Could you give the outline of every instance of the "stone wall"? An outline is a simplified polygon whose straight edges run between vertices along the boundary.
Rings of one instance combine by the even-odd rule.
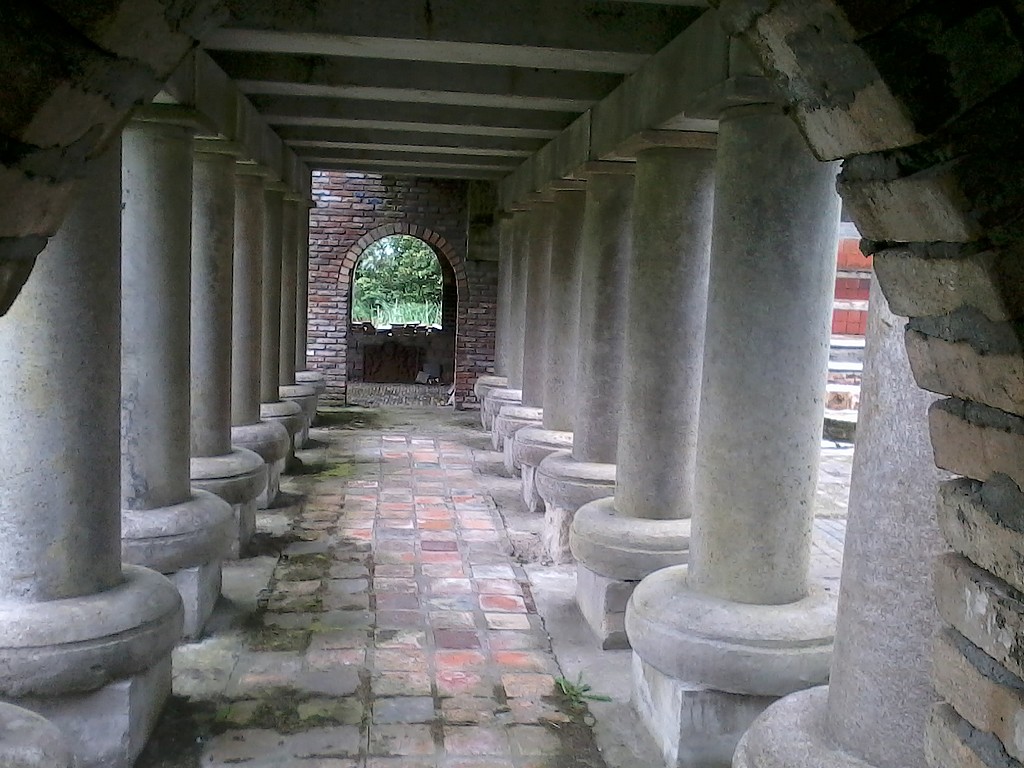
[[[753,3],[748,0],[716,0],[727,28],[744,36],[772,74],[814,151],[823,159],[846,158],[839,185],[847,209],[862,235],[893,313],[910,317],[905,336],[915,378],[923,388],[946,396],[930,409],[931,438],[938,465],[962,476],[939,485],[939,521],[951,551],[936,563],[936,597],[944,626],[935,647],[934,684],[942,700],[932,713],[923,744],[928,761],[933,767],[1019,765],[1024,748],[1016,723],[1024,722],[1024,538],[1022,522],[1024,474],[1024,278],[1021,256],[1024,251],[1024,150],[1017,136],[1024,114],[1024,8],[1019,3],[973,2],[888,3],[824,0],[795,3]]]
[[[467,182],[322,170],[313,172],[313,197],[315,205],[310,214],[309,313],[307,344],[307,367],[324,372],[328,381],[327,399],[345,402],[347,379],[347,357],[351,285],[355,265],[367,246],[389,235],[406,234],[418,237],[431,245],[440,260],[454,272],[456,291],[445,290],[443,310],[447,325],[454,309],[456,330],[455,357],[456,408],[474,402],[472,386],[478,376],[493,370],[498,262],[475,259],[468,251],[470,243],[469,186]]]

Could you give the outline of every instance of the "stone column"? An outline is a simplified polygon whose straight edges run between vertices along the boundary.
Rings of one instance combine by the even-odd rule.
[[[282,213],[282,245],[279,374],[279,395],[281,399],[297,403],[302,409],[306,422],[296,439],[296,447],[302,447],[308,440],[310,426],[316,413],[317,399],[315,390],[309,386],[297,384],[295,367],[298,250],[298,221],[299,211],[297,205],[303,201],[297,193],[287,193],[284,198]]]
[[[570,561],[569,532],[573,517],[583,504],[612,494],[615,482],[615,463],[621,407],[627,271],[632,251],[632,225],[634,196],[633,163],[601,163],[588,179],[581,237],[581,267],[579,337],[574,393],[576,402],[572,451],[558,451],[543,459],[535,474],[536,487],[545,504],[545,520],[541,535],[548,555],[556,562]]]
[[[815,161],[794,123],[770,104],[729,108],[720,119],[711,261],[689,564],[659,570],[638,584],[627,607],[626,630],[634,651],[634,700],[670,765],[700,766],[728,764],[740,735],[774,698],[826,681],[834,631],[835,598],[808,581],[814,499],[822,430],[840,203],[835,191],[836,164]]]
[[[605,649],[628,647],[624,626],[626,604],[637,582],[660,568],[686,562],[694,500],[695,469],[711,240],[715,158],[714,150],[695,148],[655,148],[637,153],[632,253],[643,256],[630,260],[624,362],[624,412],[619,431],[615,495],[583,505],[577,512],[570,533],[570,547],[577,561],[577,604]]]
[[[484,404],[487,393],[492,389],[508,387],[508,379],[506,375],[508,354],[507,348],[510,334],[509,325],[511,294],[511,230],[512,221],[511,214],[501,213],[498,218],[499,224],[499,270],[496,314],[494,375],[481,375],[474,384],[474,393],[480,405],[481,422],[485,428],[489,427],[484,421]]]
[[[239,163],[236,168],[234,196],[233,301],[231,399],[232,428],[231,439],[233,444],[244,447],[260,455],[267,468],[267,488],[257,499],[257,508],[265,509],[272,505],[279,493],[280,479],[289,449],[290,439],[287,429],[281,423],[260,420],[262,325],[263,244],[265,211],[264,181],[265,173],[257,164]]]
[[[233,448],[231,441],[231,372],[232,282],[234,231],[234,199],[236,152],[227,142],[207,139],[196,139],[193,166],[191,266],[191,404],[192,418],[190,476],[193,487],[214,493],[232,506],[237,534],[231,539],[230,556],[237,557],[244,553],[255,531],[256,502],[267,486],[267,468],[261,456],[245,448]]]
[[[309,260],[309,210],[312,202],[306,198],[301,198],[296,204],[298,234],[296,244],[297,254],[296,315],[295,352],[294,359],[296,383],[313,388],[317,398],[317,403],[326,390],[326,378],[322,372],[307,369],[308,295]]]
[[[540,426],[542,422],[545,372],[545,320],[547,300],[547,287],[551,253],[551,235],[553,212],[553,199],[549,194],[541,201],[533,203],[529,216],[526,247],[523,376],[521,404],[504,405],[499,410],[492,432],[492,446],[505,453],[505,469],[511,475],[519,474],[519,466],[514,461],[512,449],[514,435],[520,429],[531,426]]]
[[[525,209],[514,211],[509,230],[507,249],[510,263],[509,270],[510,285],[509,292],[508,331],[505,344],[506,358],[507,387],[494,387],[485,392],[481,417],[484,428],[490,431],[501,408],[507,405],[522,405],[525,312],[527,267],[525,246],[528,240],[529,215]]]
[[[260,362],[260,415],[263,420],[279,422],[288,430],[290,440],[286,469],[297,461],[294,452],[301,439],[301,433],[309,427],[301,406],[294,402],[281,399],[279,391],[280,367],[282,268],[284,226],[285,184],[268,180],[264,186],[264,212],[262,271],[262,321]]]
[[[935,468],[928,431],[927,412],[937,397],[918,388],[910,371],[904,339],[905,319],[892,315],[876,281],[872,281],[860,406],[830,685],[793,693],[770,706],[754,723],[738,745],[734,765],[743,768],[808,765],[843,768],[925,768],[924,727],[936,697],[931,683],[932,645],[940,622],[934,598],[933,568],[937,556],[947,549],[936,521],[935,489],[944,474]]]
[[[170,689],[170,655],[183,626],[181,600],[173,584],[153,570],[121,563],[120,524],[120,249],[121,159],[119,147],[96,159],[64,224],[39,256],[29,280],[0,325],[0,464],[4,468],[0,491],[0,665],[0,698],[52,719],[82,766],[129,766],[142,749]]]
[[[154,107],[140,112],[124,130],[122,172],[122,297],[123,327],[121,401],[122,558],[129,563],[146,566],[170,576],[182,595],[185,611],[185,638],[198,638],[220,592],[221,564],[237,534],[232,506],[212,493],[190,487],[190,282],[192,163],[192,128],[177,108]]]
[[[551,255],[546,284],[545,342],[543,420],[541,426],[525,427],[516,432],[512,444],[513,464],[521,468],[523,501],[531,512],[542,513],[545,505],[536,488],[535,477],[536,468],[550,453],[572,449],[572,423],[575,412],[575,383],[579,322],[580,274],[580,247],[585,199],[585,182],[562,181],[564,188],[553,193]]]

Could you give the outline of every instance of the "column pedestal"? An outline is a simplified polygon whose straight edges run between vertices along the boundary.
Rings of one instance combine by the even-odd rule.
[[[522,390],[514,388],[493,388],[486,392],[481,411],[481,417],[484,428],[489,431],[494,431],[494,422],[503,406],[518,406],[522,404]]]
[[[256,511],[262,498],[266,497],[269,477],[268,465],[263,457],[251,449],[233,446],[232,452],[216,456],[190,458],[190,480],[193,488],[212,493],[231,505],[237,534],[229,544],[228,556],[234,558],[245,557],[256,528]]]
[[[327,388],[327,383],[325,375],[319,371],[307,370],[297,370],[295,374],[296,384],[308,387],[313,390],[315,397],[314,410],[312,415],[307,414],[310,418],[310,427],[314,426],[318,423],[316,413],[316,409]]]
[[[622,402],[622,379],[627,273],[632,250],[633,169],[630,163],[608,163],[588,179],[580,239],[580,297],[578,353],[574,389],[576,408],[573,423],[573,452],[556,452],[543,459],[535,473],[535,486],[546,507],[542,538],[547,555],[556,563],[570,562],[569,531],[577,510],[586,503],[613,494],[616,475],[615,461]]]
[[[544,513],[544,502],[536,486],[536,472],[543,460],[555,452],[572,450],[573,434],[566,431],[545,429],[541,426],[524,426],[515,433],[510,447],[506,444],[506,468],[510,474],[514,474],[513,469],[518,468],[522,481],[522,498],[528,510],[533,513]]]
[[[39,715],[27,710],[7,704],[0,703],[0,764],[8,768],[73,768],[74,759],[59,730],[52,724]]]
[[[505,466],[506,470],[513,475],[518,474],[518,467],[513,467],[511,456],[512,439],[517,431],[525,427],[541,426],[544,413],[541,408],[522,405],[503,405],[495,419],[491,433],[492,449],[506,453]]]
[[[121,153],[115,149],[97,159],[63,225],[40,256],[22,292],[0,324],[0,462],[5,476],[0,485],[0,662],[0,698],[49,718],[81,768],[129,768],[141,751],[170,689],[170,653],[182,634],[182,600],[172,584],[154,570],[121,564],[119,439],[121,339],[120,261]],[[0,765],[67,766],[67,753],[55,741],[51,727],[0,704]],[[117,695],[139,680],[150,681],[132,698]],[[24,748],[40,746],[34,758]]]
[[[643,578],[658,570],[685,562],[689,549],[690,523],[688,519],[654,519],[633,517],[618,511],[615,497],[604,497],[581,506],[574,517],[569,534],[570,551],[577,562],[576,601],[584,617],[605,650],[629,648],[629,643],[625,633],[625,610],[632,591]]]
[[[478,377],[474,385],[474,394],[480,404],[480,412],[481,424],[485,429],[489,429],[490,425],[484,421],[485,410],[483,406],[487,393],[494,389],[508,388],[508,378],[504,376],[488,375]]]
[[[156,107],[139,112],[123,133],[122,278],[123,333],[121,399],[122,560],[130,564],[147,566],[167,575],[180,589],[185,606],[185,638],[199,637],[220,589],[220,564],[238,535],[231,506],[211,493],[190,488],[190,353],[189,336],[192,164],[192,128],[180,119],[180,112]]]
[[[836,164],[817,162],[791,120],[769,104],[726,109],[719,122],[713,230],[689,556],[689,564],[660,569],[640,581],[627,606],[625,627],[634,652],[634,703],[670,765],[697,768],[730,765],[737,741],[756,715],[775,698],[824,683],[828,678],[835,624],[836,597],[808,579],[838,238],[839,201],[835,191]],[[774,405],[767,411],[749,397],[758,387]]]
[[[279,385],[279,396],[282,401],[296,403],[300,408],[304,420],[296,435],[296,448],[303,448],[309,440],[309,430],[316,416],[318,396],[314,388],[303,384]]]
[[[280,491],[280,478],[284,471],[291,441],[288,430],[285,426],[269,419],[246,425],[233,426],[231,431],[232,443],[240,449],[251,451],[259,456],[266,466],[267,480],[264,489],[255,499],[256,509],[266,509],[272,506]]]

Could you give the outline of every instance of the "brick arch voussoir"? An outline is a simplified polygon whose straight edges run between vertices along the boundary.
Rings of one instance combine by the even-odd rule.
[[[448,240],[438,233],[426,227],[404,223],[393,223],[377,227],[359,238],[346,254],[342,262],[338,281],[343,285],[347,285],[358,262],[367,248],[384,238],[397,235],[406,235],[415,237],[429,244],[437,255],[445,260],[455,274],[460,305],[468,298],[468,281],[465,268],[465,261]]]

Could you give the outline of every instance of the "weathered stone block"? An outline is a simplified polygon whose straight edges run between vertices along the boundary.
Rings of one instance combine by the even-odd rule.
[[[629,648],[629,641],[625,632],[625,609],[633,590],[638,582],[629,582],[612,579],[593,572],[581,564],[577,564],[576,601],[585,620],[600,642],[603,650]]]
[[[1024,605],[1011,587],[975,565],[962,556],[951,553],[938,558],[935,580],[936,602],[941,617],[965,637],[1018,677],[1024,673]]]
[[[947,628],[938,635],[935,646],[933,680],[937,693],[974,727],[995,736],[1009,755],[1019,761],[1024,759],[1024,735],[1017,724],[1024,722],[1024,682],[1010,673],[957,633]]]
[[[981,483],[964,478],[944,482],[939,486],[938,522],[945,538],[954,550],[1018,590],[1024,593],[1024,496],[1016,485],[1004,476],[997,476],[988,482]]]
[[[921,387],[930,391],[982,403],[1019,415],[1024,415],[1024,359],[1019,352],[983,352],[967,341],[961,340],[954,341],[927,335],[908,326],[906,340],[909,360],[915,379]]]
[[[926,759],[932,768],[1012,768],[1020,764],[1007,755],[995,738],[977,730],[964,720],[947,704],[937,704],[934,709],[926,727],[925,744]]]
[[[657,743],[669,768],[692,768],[696,766],[730,766],[737,743],[756,718],[774,701],[775,697],[741,695],[712,689],[668,676],[644,661],[634,652],[632,656],[633,688],[633,705]]]
[[[904,317],[944,315],[966,307],[974,307],[992,321],[1006,321],[1024,316],[1024,260],[1010,249],[991,249],[979,250],[977,246],[946,243],[913,243],[874,251],[873,265],[880,284],[893,312]]]
[[[929,424],[936,465],[941,468],[979,480],[988,480],[995,472],[1010,476],[1018,485],[1024,485],[1024,419],[985,406],[956,399],[936,401],[929,409]]]

